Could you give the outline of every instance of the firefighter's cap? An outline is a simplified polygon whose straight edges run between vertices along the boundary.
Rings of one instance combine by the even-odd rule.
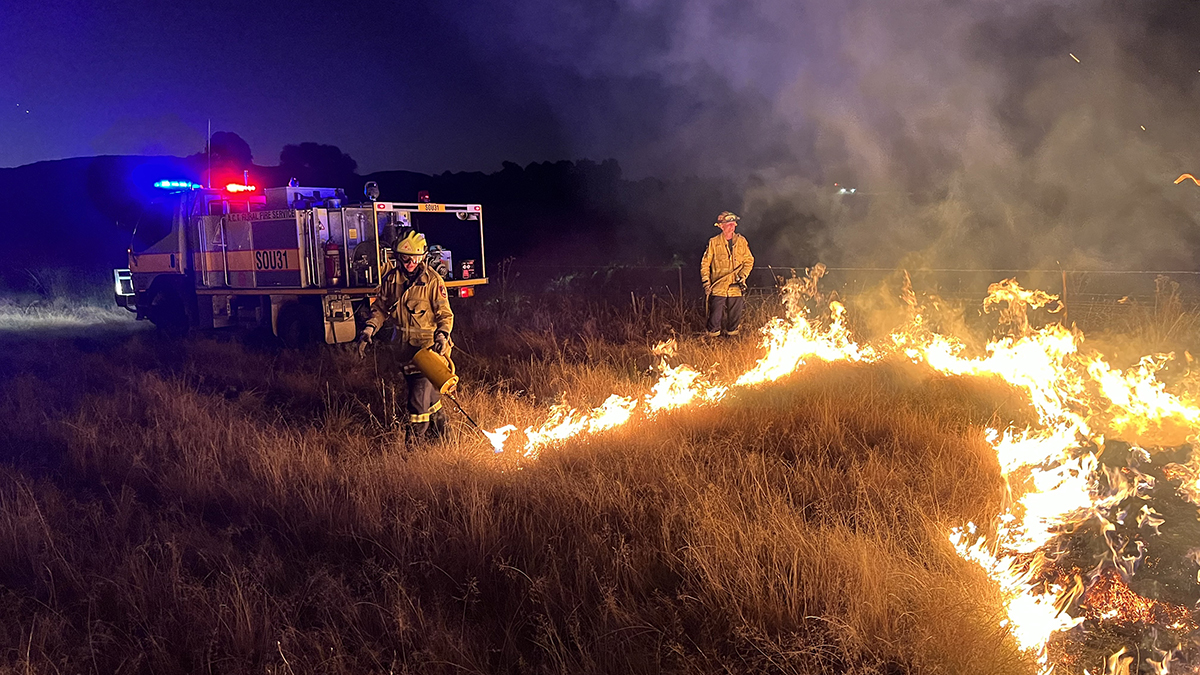
[[[411,230],[395,243],[395,249],[396,253],[404,255],[424,255],[427,250],[426,240],[424,234]]]
[[[717,228],[718,227],[727,222],[735,222],[740,220],[739,216],[730,211],[723,211],[718,215],[717,220],[714,224]]]

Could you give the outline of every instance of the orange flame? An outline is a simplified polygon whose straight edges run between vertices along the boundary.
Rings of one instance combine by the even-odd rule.
[[[1151,355],[1129,370],[1116,370],[1100,356],[1081,352],[1082,334],[1055,324],[1034,330],[1025,315],[1029,308],[1057,309],[1057,296],[1023,288],[1012,278],[990,285],[984,309],[1000,308],[1000,323],[1009,333],[987,344],[982,356],[967,356],[965,344],[928,329],[909,285],[901,294],[911,311],[908,325],[876,344],[861,344],[849,333],[844,304],[829,299],[827,318],[812,315],[807,306],[820,297],[815,285],[825,267],[817,266],[803,279],[792,279],[783,290],[784,315],[771,320],[762,330],[763,354],[751,368],[725,385],[688,366],[667,366],[665,359],[676,352],[673,341],[657,346],[653,352],[663,357],[659,379],[642,399],[611,396],[603,405],[586,412],[555,406],[541,426],[526,428],[522,456],[535,458],[544,446],[584,434],[594,434],[674,408],[718,402],[740,388],[772,382],[796,372],[810,361],[876,362],[886,358],[903,358],[947,375],[997,378],[1025,391],[1039,418],[1035,428],[990,429],[986,434],[1005,478],[1019,471],[1029,489],[1015,498],[986,537],[972,522],[950,531],[949,540],[961,557],[979,565],[1000,588],[1005,599],[1005,624],[1021,647],[1034,652],[1044,674],[1052,671],[1046,648],[1051,637],[1089,618],[1119,616],[1181,623],[1181,614],[1135,595],[1119,578],[1124,561],[1111,560],[1111,570],[1085,590],[1078,577],[1069,585],[1047,583],[1043,577],[1046,547],[1065,524],[1104,517],[1109,508],[1138,488],[1133,482],[1103,494],[1097,489],[1098,455],[1078,449],[1102,444],[1105,433],[1135,443],[1195,438],[1200,430],[1200,408],[1193,401],[1170,393],[1156,375],[1172,355]],[[1171,470],[1182,482],[1181,492],[1200,506],[1200,456]],[[513,425],[488,433],[497,452],[502,452]],[[1076,617],[1065,612],[1070,605],[1086,609]],[[1120,652],[1110,657],[1114,663],[1126,663]]]

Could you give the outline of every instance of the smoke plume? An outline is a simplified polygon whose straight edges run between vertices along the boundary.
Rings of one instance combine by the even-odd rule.
[[[538,73],[522,84],[545,99],[568,130],[576,156],[616,155],[629,175],[716,175],[743,185],[744,232],[773,258],[846,264],[931,267],[1193,269],[1200,239],[1194,213],[1200,202],[1200,186],[1172,183],[1182,172],[1200,172],[1195,120],[1200,65],[1189,45],[1200,14],[1194,2],[1133,3],[1032,0],[896,0],[715,2],[703,0],[621,0],[599,3],[541,1],[522,3],[515,13],[464,17],[485,50],[504,49]]]

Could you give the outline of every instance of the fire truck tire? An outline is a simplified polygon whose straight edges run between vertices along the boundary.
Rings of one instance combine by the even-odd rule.
[[[316,306],[294,302],[286,305],[280,309],[277,321],[277,335],[286,347],[296,349],[304,348],[324,343],[324,327],[321,309]]]
[[[151,301],[146,310],[147,317],[163,335],[174,338],[180,338],[186,336],[191,326],[191,322],[186,302],[178,290],[168,285],[162,285],[151,294]]]

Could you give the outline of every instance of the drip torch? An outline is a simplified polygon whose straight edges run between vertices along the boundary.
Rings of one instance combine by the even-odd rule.
[[[459,378],[455,371],[455,366],[449,358],[427,347],[420,350],[414,355],[413,362],[424,376],[432,382],[442,396],[447,397],[472,426],[486,435],[483,430],[460,405],[454,395]]]

